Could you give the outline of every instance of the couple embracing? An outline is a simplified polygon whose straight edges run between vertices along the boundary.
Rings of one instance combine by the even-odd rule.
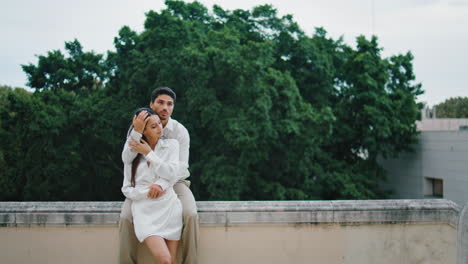
[[[136,111],[129,130],[122,154],[122,158],[124,165],[124,178],[122,191],[126,198],[121,211],[119,226],[120,249],[119,258],[120,264],[136,264],[137,248],[138,241],[145,244],[159,264],[176,264],[179,249],[181,264],[188,264],[197,263],[197,256],[199,229],[197,209],[194,197],[189,188],[189,183],[186,179],[189,175],[188,167],[189,153],[189,134],[185,127],[171,117],[176,99],[176,95],[169,87],[158,87],[152,93],[149,108],[141,108]]]

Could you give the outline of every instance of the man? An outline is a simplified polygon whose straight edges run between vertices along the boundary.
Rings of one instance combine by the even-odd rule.
[[[193,195],[189,188],[190,182],[185,180],[189,175],[188,169],[189,151],[189,135],[187,129],[177,121],[171,118],[176,100],[176,95],[169,87],[159,87],[154,90],[151,95],[150,108],[153,109],[160,118],[163,126],[163,137],[179,140],[180,150],[179,158],[181,166],[175,181],[164,185],[152,184],[147,197],[154,198],[161,196],[168,185],[172,185],[182,204],[183,212],[183,223],[184,225],[181,238],[180,250],[181,264],[194,264],[198,263],[197,256],[198,252],[199,230],[199,224],[196,203]],[[119,226],[120,249],[119,260],[120,264],[136,264],[137,248],[138,241],[135,235],[131,210],[131,201],[127,198],[123,205],[120,217]],[[141,134],[141,127],[130,132]]]

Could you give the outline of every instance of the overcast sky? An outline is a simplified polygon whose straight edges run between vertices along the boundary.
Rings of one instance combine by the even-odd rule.
[[[418,99],[432,105],[442,102],[447,98],[459,96],[468,97],[468,0],[230,0],[200,0],[209,10],[215,3],[226,9],[248,9],[261,4],[272,4],[278,11],[280,15],[292,14],[303,30],[311,35],[316,27],[324,27],[334,39],[343,36],[346,43],[355,46],[355,38],[359,35],[377,35],[385,57],[410,51],[414,54],[414,65],[417,82],[422,83],[425,94]],[[142,30],[146,12],[152,9],[157,11],[165,7],[163,0],[22,0],[9,1],[2,0],[0,12],[0,31],[2,39],[0,43],[0,84],[18,87],[26,87],[26,76],[21,69],[20,64],[37,63],[36,55],[42,55],[51,50],[64,49],[64,42],[78,39],[86,51],[91,50],[100,53],[113,49],[113,40],[122,26],[127,25],[138,32]]]

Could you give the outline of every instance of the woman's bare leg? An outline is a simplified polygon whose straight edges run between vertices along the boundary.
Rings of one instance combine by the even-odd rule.
[[[165,240],[169,251],[172,258],[172,264],[177,264],[177,252],[179,241],[177,240]]]
[[[144,240],[144,242],[150,250],[153,255],[156,259],[158,264],[169,264],[174,263],[171,257],[171,253],[168,248],[168,245],[166,245],[166,241],[161,237],[157,236],[150,236]]]

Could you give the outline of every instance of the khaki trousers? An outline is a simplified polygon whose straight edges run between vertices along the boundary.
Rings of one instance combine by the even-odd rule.
[[[183,228],[178,253],[178,263],[185,264],[198,264],[199,225],[199,222],[195,200],[193,194],[189,188],[190,182],[188,181],[179,181],[174,186],[174,190],[182,204],[183,212]],[[137,264],[137,247],[138,243],[134,230],[131,208],[131,200],[126,199],[122,207],[119,224],[119,264]]]

